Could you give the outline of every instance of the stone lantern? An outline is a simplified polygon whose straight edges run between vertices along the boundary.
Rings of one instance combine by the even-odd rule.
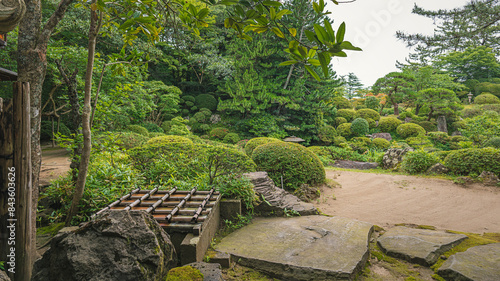
[[[473,95],[470,91],[468,95],[467,94],[469,103],[470,105],[472,103],[472,99]]]

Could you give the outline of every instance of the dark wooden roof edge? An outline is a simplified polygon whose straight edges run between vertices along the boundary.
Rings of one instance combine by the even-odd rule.
[[[18,77],[18,74],[15,72],[0,67],[0,81],[16,81]]]

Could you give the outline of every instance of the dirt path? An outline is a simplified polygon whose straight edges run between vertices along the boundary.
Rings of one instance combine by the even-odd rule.
[[[70,170],[70,165],[69,154],[67,150],[63,148],[57,147],[53,148],[50,146],[42,146],[42,161],[40,175],[40,186],[44,186],[49,184],[51,180],[57,179],[59,176],[64,175]]]
[[[341,184],[342,188],[323,188],[321,197],[315,205],[325,214],[334,215],[351,218],[368,222],[384,227],[392,226],[399,223],[436,226],[435,228],[477,233],[490,232],[500,232],[500,187],[488,187],[478,184],[464,188],[447,180],[433,179],[411,176],[364,173],[358,172],[327,170],[327,177],[336,181]]]

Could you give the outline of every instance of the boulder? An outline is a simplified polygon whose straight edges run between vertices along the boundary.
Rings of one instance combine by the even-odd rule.
[[[492,172],[484,171],[478,177],[482,180],[483,184],[491,186],[496,186],[500,181],[496,174]]]
[[[449,257],[438,270],[438,274],[446,280],[489,281],[494,281],[499,280],[500,274],[500,243],[495,243],[493,244],[483,245],[470,248],[464,252],[457,253]]]
[[[223,277],[222,276],[221,265],[216,263],[195,262],[195,263],[186,264],[200,271],[203,275],[204,276],[203,281],[224,281]]]
[[[220,122],[221,120],[221,116],[217,114],[213,114],[212,116],[211,114],[210,121],[212,124],[216,124]]]
[[[447,124],[445,116],[442,116],[442,115],[438,117],[437,122],[437,127],[438,131],[448,133]]]
[[[392,141],[392,135],[391,137],[390,133],[375,133],[373,134],[372,135],[372,139],[378,138],[382,138],[388,140],[388,141]]]
[[[380,237],[377,242],[380,247],[386,254],[397,258],[401,258],[412,262],[424,265],[431,265],[435,263],[441,255],[467,238],[466,235],[423,229],[415,229],[401,226],[397,226],[389,230]]]
[[[50,248],[41,259],[37,260],[34,266],[32,281],[72,281],[80,280],[95,281],[164,280],[169,269],[177,265],[177,255],[168,235],[152,216],[142,211],[107,211],[100,215],[95,220],[85,224],[77,230],[58,234],[52,239]]]
[[[438,163],[428,168],[429,169],[425,172],[428,174],[445,174],[449,171],[448,168],[445,167],[444,164],[440,163]]]
[[[292,212],[295,212],[301,215],[310,215],[319,214],[313,204],[304,202],[283,189],[276,187],[272,179],[268,176],[267,172],[253,172],[244,174],[250,180],[254,186],[254,191],[259,198],[264,199],[258,206],[254,207],[255,212],[261,215],[272,215],[283,216],[285,209]]]
[[[406,153],[410,151],[414,151],[414,149],[410,147],[404,149],[400,149],[396,148],[388,149],[384,155],[382,161],[382,167],[385,169],[392,169],[397,168],[398,164],[401,163],[403,158]]]
[[[368,169],[374,169],[378,167],[378,163],[370,162],[362,162],[346,160],[335,160],[335,163],[332,165],[335,167],[353,169],[367,170]]]
[[[462,133],[459,131],[454,131],[451,136],[462,136]]]

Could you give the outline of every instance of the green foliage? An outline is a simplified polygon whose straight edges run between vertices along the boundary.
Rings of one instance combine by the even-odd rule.
[[[484,110],[482,108],[478,107],[474,107],[470,108],[465,108],[462,112],[462,116],[465,118],[470,118],[483,114]]]
[[[358,116],[365,119],[370,118],[374,120],[375,121],[379,121],[380,119],[380,114],[376,111],[372,109],[368,108],[364,109],[361,109],[356,111],[357,115]]]
[[[185,266],[181,267],[176,267],[171,269],[168,273],[167,277],[165,281],[203,281],[204,277],[204,276],[199,270],[194,268],[190,266]]]
[[[439,158],[435,155],[427,152],[423,150],[414,150],[416,151],[411,151],[407,153],[404,157],[402,162],[401,169],[406,172],[412,174],[424,173],[429,168],[433,165],[439,162]]]
[[[494,137],[500,137],[500,114],[492,111],[487,111],[482,115],[476,116],[472,118],[468,118],[463,121],[463,128],[459,128],[459,130],[465,137],[469,138],[478,144],[485,142],[485,141]]]
[[[362,118],[357,118],[352,122],[350,129],[354,136],[364,136],[369,133],[369,122]]]
[[[170,121],[171,123],[170,129],[168,132],[169,135],[175,135],[186,136],[191,134],[186,124],[188,123],[188,120],[186,120],[181,117],[175,117]]]
[[[226,128],[220,127],[218,127],[213,129],[209,132],[209,136],[214,139],[223,140],[225,136],[229,133],[229,130]]]
[[[478,175],[484,171],[489,171],[500,175],[500,150],[490,147],[485,148],[471,148],[452,151],[445,159],[445,165],[451,173],[458,175],[465,175],[474,174]]]
[[[128,131],[145,136],[149,136],[149,133],[147,129],[146,128],[139,125],[128,125],[127,128]]]
[[[368,122],[369,126],[370,129],[375,128],[377,125],[376,121],[372,120],[374,119],[368,118],[365,120]]]
[[[164,136],[160,136],[152,138],[148,141],[147,142],[148,145],[160,145],[158,146],[175,143],[180,143],[193,144],[193,141],[188,138],[180,136],[172,135],[168,135]]]
[[[249,127],[248,131],[254,135],[259,137],[261,136],[265,136],[279,138],[284,138],[287,134],[278,124],[278,117],[268,114],[260,114],[251,119],[246,122]]]
[[[343,97],[334,97],[332,101],[336,108],[340,110],[341,109],[352,109],[352,106],[348,99],[347,99]]]
[[[348,123],[346,119],[343,117],[336,117],[335,120],[335,126],[337,127],[342,124],[344,123]]]
[[[421,135],[417,137],[410,137],[405,140],[406,143],[411,147],[417,149],[423,149],[427,151],[433,149],[433,144],[430,139],[422,135]]]
[[[435,122],[427,121],[413,121],[412,119],[411,123],[414,123],[419,125],[424,128],[426,132],[433,132],[437,131],[437,124]]]
[[[253,185],[249,179],[240,175],[228,175],[230,176],[222,177],[217,180],[218,189],[223,197],[224,198],[237,199],[241,199],[243,203],[246,210],[252,210],[257,197],[253,188]]]
[[[263,137],[257,137],[259,138],[254,138],[249,140],[245,145],[244,149],[246,154],[251,157],[253,152],[255,149],[257,147],[261,145],[266,144],[272,142],[281,142],[281,140],[275,138]]]
[[[484,111],[494,111],[500,114],[500,104],[484,104],[486,105],[482,105],[481,108]]]
[[[474,98],[474,103],[477,104],[500,104],[500,98],[490,93],[483,93]]]
[[[258,169],[266,171],[275,183],[280,183],[282,177],[284,187],[290,190],[296,190],[303,184],[317,185],[325,182],[325,171],[323,165],[319,159],[315,154],[299,144],[284,142],[272,142],[257,147],[253,152],[252,158],[257,165]]]
[[[359,153],[364,153],[368,150],[371,145],[371,139],[366,137],[356,137],[351,139],[350,144],[351,148]]]
[[[330,155],[331,159],[336,160],[342,160],[359,161],[364,162],[368,161],[368,158],[364,155],[357,153],[359,152],[353,151],[350,147],[346,148],[334,147],[330,146],[332,147],[327,147],[326,149]]]
[[[337,132],[338,132],[340,136],[347,138],[351,137],[353,133],[352,134],[351,128],[352,124],[350,123],[341,123],[337,128]]]
[[[394,117],[383,117],[379,120],[379,124],[378,127],[381,132],[388,132],[386,133],[394,132],[397,128],[398,126],[402,124],[402,121]]]
[[[410,111],[404,111],[402,112],[401,112],[397,118],[403,121],[405,121],[406,118],[413,118],[416,116]]]
[[[494,137],[490,139],[483,144],[483,147],[491,147],[495,148],[500,149],[500,137]]]
[[[44,141],[48,141],[53,139],[54,137],[52,134],[52,122],[50,121],[42,121],[41,125],[40,134],[40,139]],[[64,123],[60,123],[59,126],[59,132],[57,126],[58,128],[57,122],[54,122],[54,134],[60,133],[61,135],[70,136],[71,134],[70,130],[68,128]]]
[[[195,100],[196,102],[196,106],[199,108],[205,108],[210,110],[211,111],[215,111],[217,108],[217,104],[218,104],[217,100],[213,95],[207,94],[203,94],[196,96]]]
[[[356,116],[356,111],[352,109],[339,109],[337,112],[337,119],[338,117],[342,117],[344,118],[349,122],[353,120]]]
[[[327,125],[322,127],[318,130],[318,136],[321,141],[326,144],[329,144],[333,142],[335,137],[338,136],[337,132],[333,126]]]
[[[447,150],[449,149],[450,142],[450,138],[447,133],[441,132],[429,132],[428,134],[428,138],[430,139],[434,146],[440,149]]]
[[[166,132],[159,126],[157,124],[148,122],[149,123],[144,123],[143,126],[145,128],[150,132],[155,132],[162,133]]]
[[[235,144],[239,142],[240,140],[240,138],[238,134],[236,133],[228,133],[228,134],[224,136],[223,141],[226,143]]]
[[[376,138],[372,140],[372,145],[378,149],[380,149],[384,150],[390,147],[390,142],[388,140],[381,138]]]
[[[172,122],[170,121],[165,121],[161,124],[161,128],[165,131],[163,132],[169,132],[171,128]]]
[[[376,97],[372,96],[368,96],[367,98],[366,96],[365,103],[366,107],[373,110],[378,110],[380,105],[380,102]]]
[[[431,153],[433,154],[439,158],[440,162],[444,162],[445,158],[453,151],[435,151]]]
[[[407,124],[402,124],[398,126],[396,130],[397,132],[402,138],[417,137],[421,135],[425,135],[426,131],[423,127],[417,124],[411,123],[405,123]]]

